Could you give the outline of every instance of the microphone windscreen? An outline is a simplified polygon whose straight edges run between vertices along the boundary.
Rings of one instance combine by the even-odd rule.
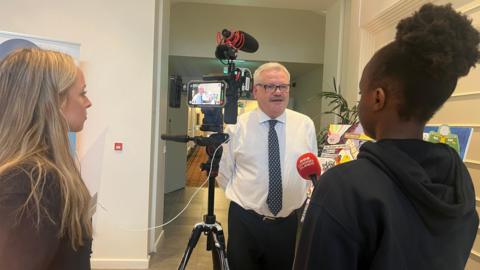
[[[297,165],[297,170],[301,177],[307,180],[311,180],[312,176],[316,175],[317,180],[321,174],[321,168],[317,156],[312,153],[306,153],[298,157],[296,167]]]
[[[243,32],[244,31],[239,31],[242,36],[243,34],[244,40],[243,46],[237,49],[244,51],[244,52],[253,53],[257,51],[259,47],[258,41],[253,37],[247,33]]]

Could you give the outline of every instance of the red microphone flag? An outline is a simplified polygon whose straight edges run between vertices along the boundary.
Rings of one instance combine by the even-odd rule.
[[[296,167],[297,165],[297,170],[301,177],[307,180],[312,180],[313,176],[317,179],[320,177],[321,173],[321,168],[317,157],[312,153],[306,153],[302,155],[297,159]]]

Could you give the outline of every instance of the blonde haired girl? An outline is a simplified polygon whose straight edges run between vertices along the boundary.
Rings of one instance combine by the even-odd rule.
[[[0,62],[0,269],[16,270],[45,269],[53,270],[58,269],[90,269],[91,241],[92,237],[91,218],[88,212],[90,196],[69,149],[68,131],[76,132],[82,130],[86,115],[86,109],[92,105],[85,94],[85,83],[82,71],[77,67],[71,57],[62,53],[31,48],[18,50],[10,54]]]

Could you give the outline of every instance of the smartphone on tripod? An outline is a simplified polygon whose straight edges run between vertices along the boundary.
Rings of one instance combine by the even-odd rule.
[[[200,146],[205,146],[209,158],[207,162],[201,165],[202,171],[209,172],[208,181],[208,212],[203,218],[203,222],[195,224],[180,264],[178,270],[186,269],[189,259],[202,233],[207,236],[207,250],[212,252],[213,270],[229,270],[224,233],[220,223],[216,219],[214,212],[215,179],[218,173],[220,159],[222,151],[221,145],[228,141],[229,136],[223,132],[223,124],[236,124],[238,111],[238,98],[250,92],[252,84],[252,73],[246,68],[242,69],[235,66],[238,51],[255,52],[258,48],[258,42],[251,36],[241,31],[231,32],[225,29],[221,33],[217,33],[217,46],[215,56],[222,63],[226,65],[226,74],[218,75],[203,75],[203,81],[192,81],[187,84],[188,106],[193,107],[200,107],[204,117],[200,130],[214,132],[207,137],[198,136],[192,137],[184,135],[175,136],[169,135],[161,135],[162,139],[183,142],[193,141]],[[180,95],[172,95],[176,98]]]

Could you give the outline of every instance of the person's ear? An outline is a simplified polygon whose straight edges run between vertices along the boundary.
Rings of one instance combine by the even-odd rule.
[[[386,100],[386,93],[384,89],[382,88],[376,88],[374,91],[373,95],[374,97],[374,102],[373,107],[374,111],[378,111],[382,110],[385,106]]]
[[[258,89],[259,87],[256,85],[254,85],[253,88],[253,95],[255,99],[257,99],[257,95]]]

